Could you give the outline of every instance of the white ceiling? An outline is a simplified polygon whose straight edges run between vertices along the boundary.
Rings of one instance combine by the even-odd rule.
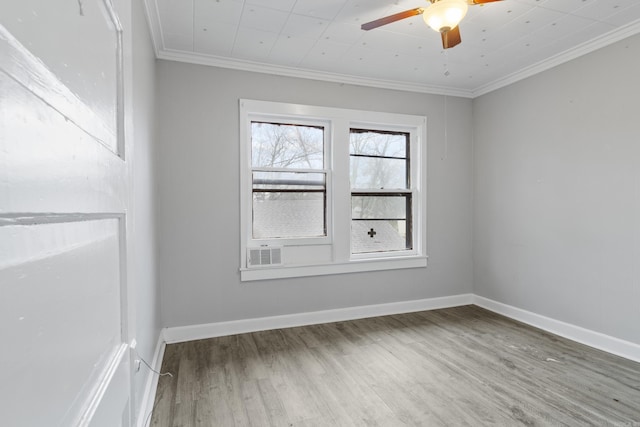
[[[460,26],[463,44],[443,51],[439,34],[428,28],[419,15],[370,31],[361,31],[360,24],[391,14],[427,5],[426,0],[146,0],[156,52],[159,58],[276,74],[407,90],[472,97],[482,94],[640,32],[640,0],[512,0],[472,6]]]

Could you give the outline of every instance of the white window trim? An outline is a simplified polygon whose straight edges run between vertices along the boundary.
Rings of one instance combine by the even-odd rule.
[[[245,228],[246,237],[243,237],[243,242],[252,241],[252,246],[288,246],[311,245],[324,245],[332,243],[332,237],[329,231],[332,227],[332,175],[331,165],[327,163],[331,160],[331,121],[324,119],[316,119],[312,117],[301,118],[299,114],[286,114],[275,112],[279,110],[268,110],[268,113],[251,112],[244,116],[246,123],[241,124],[241,159],[245,159],[245,162],[240,161],[245,165],[246,171],[242,171],[241,177],[241,197],[249,203],[246,208],[242,208],[241,213],[247,214],[246,209],[249,209],[249,216],[242,220],[241,228]],[[264,121],[285,121],[289,124],[317,126],[324,126],[324,157],[325,163],[322,169],[288,169],[288,171],[297,172],[325,173],[326,199],[326,221],[327,235],[315,237],[249,239],[252,232],[252,225],[250,219],[252,200],[251,181],[243,183],[242,178],[246,179],[251,175],[251,171],[273,169],[271,168],[257,168],[251,167],[251,152],[249,148],[248,138],[251,136],[251,120]],[[248,197],[242,194],[244,190],[248,190]],[[241,114],[241,123],[244,118]],[[243,129],[246,134],[243,138]],[[241,101],[241,113],[242,111],[242,99]]]
[[[387,113],[240,99],[240,114],[241,256],[240,273],[242,281],[246,281],[409,268],[427,267],[426,245],[426,160],[426,117],[410,115]],[[251,168],[251,120],[265,120],[325,124],[325,151],[327,182],[327,236],[318,238],[251,240],[251,211],[252,207]],[[412,250],[380,253],[351,254],[350,239],[339,236],[351,236],[351,189],[349,184],[349,147],[348,138],[349,128],[363,128],[375,130],[396,130],[410,133],[412,211],[414,232]],[[283,246],[292,245],[301,247],[327,245],[331,247],[331,259],[322,263],[287,264],[275,266],[247,268],[247,248],[263,244]]]

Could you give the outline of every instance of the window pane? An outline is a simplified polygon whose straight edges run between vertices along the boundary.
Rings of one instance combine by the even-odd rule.
[[[407,218],[407,204],[410,203],[410,196],[352,196],[352,219],[401,219],[403,220]]]
[[[253,192],[253,237],[258,239],[267,238],[319,237],[326,235],[325,220],[325,192],[274,192]]]
[[[261,167],[293,168],[302,169],[323,169],[324,135],[324,129],[320,127],[258,122],[252,122],[252,167]]]
[[[411,194],[405,195],[352,195],[352,210],[351,243],[352,253],[360,253],[407,250],[412,248],[411,229]]]
[[[351,188],[356,189],[407,189],[407,164],[406,160],[365,157],[358,157],[350,156],[350,174]]]
[[[362,253],[396,251],[412,249],[406,237],[407,231],[406,221],[402,220],[394,220],[390,221],[382,220],[353,220],[351,226],[351,249],[353,254]]]
[[[281,190],[311,190],[324,191],[325,187],[325,173],[291,172],[253,172],[253,186],[254,190],[258,189]]]
[[[407,157],[406,152],[407,144],[409,133],[396,133],[351,129],[350,138],[350,154],[356,154],[374,156],[379,156],[405,158]]]

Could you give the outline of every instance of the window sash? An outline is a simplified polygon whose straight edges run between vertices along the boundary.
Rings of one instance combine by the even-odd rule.
[[[253,171],[252,176],[252,185],[253,191],[266,190],[284,190],[289,189],[326,191],[326,173],[320,172],[278,171]]]
[[[323,238],[327,236],[327,202],[326,191],[310,190],[262,190],[253,192],[252,201],[252,239],[272,239],[277,240],[290,239]],[[321,219],[314,218],[314,205],[321,202]],[[265,212],[258,208],[259,204],[264,204]],[[266,197],[260,201],[258,194]],[[306,193],[312,197],[303,197]],[[271,204],[271,209],[266,208]],[[319,194],[321,197],[313,197]],[[281,206],[277,205],[279,201]],[[271,195],[276,197],[269,197]]]
[[[352,256],[377,253],[381,254],[402,251],[413,251],[413,212],[411,180],[411,132],[375,129],[359,128],[351,127],[350,132],[350,142],[349,146],[352,208],[351,217],[352,228],[350,250]],[[405,245],[402,249],[376,250],[358,250],[353,239],[357,239],[353,232],[354,228],[354,221],[366,221],[370,222],[383,221],[388,223],[404,221]],[[368,166],[385,168],[384,161],[404,161],[404,176],[402,188],[362,188],[358,178],[363,178],[367,175],[353,176],[352,168],[357,158],[364,159],[379,159]],[[365,199],[368,197],[382,199],[386,197],[399,197],[404,198],[404,218],[399,218],[386,216],[382,217],[355,218],[353,209],[355,198]],[[392,135],[405,140],[403,150],[398,150],[398,141],[395,142],[396,150],[402,156],[374,153],[366,143],[362,144],[359,152],[354,152],[353,139],[353,134]],[[392,177],[379,178],[380,181],[374,184],[379,185],[386,183],[399,183]],[[393,168],[394,163],[387,163],[387,167]],[[395,167],[400,167],[396,162]],[[375,170],[374,175],[379,171]],[[375,147],[376,142],[372,143]]]
[[[252,168],[251,183],[252,187],[251,224],[251,237],[255,240],[275,240],[280,241],[288,239],[326,238],[328,233],[327,184],[327,172],[310,169],[302,171],[297,169],[263,167],[258,170]],[[317,209],[321,209],[321,225],[318,224]],[[312,206],[319,201],[323,204],[321,208]],[[321,198],[305,196],[321,193]]]
[[[351,246],[351,251],[352,255],[358,255],[364,253],[378,253],[404,251],[410,251],[414,249],[413,244],[413,196],[412,192],[387,192],[378,191],[374,192],[352,192],[351,196],[352,204],[352,212],[351,216],[352,228],[354,221],[367,221],[371,222],[380,221],[405,221],[405,246],[401,249],[395,249],[386,251],[354,252],[354,245],[352,241]],[[388,197],[400,197],[404,198],[404,217],[376,216],[372,216],[364,218],[355,218],[353,212],[353,199],[356,197],[362,198],[371,197],[381,198]],[[354,237],[352,232],[351,239]]]
[[[291,123],[287,120],[277,121],[269,121],[251,120],[251,167],[280,168],[292,170],[305,169],[302,165],[306,162],[306,168],[315,169],[323,169],[326,163],[325,148],[326,141],[325,132],[325,127],[321,125]],[[262,126],[268,127],[272,130],[276,128],[279,132],[275,141],[268,138],[269,135],[254,133],[255,129]],[[302,136],[299,129],[304,129],[309,133],[320,133],[310,136],[311,141],[306,141],[296,138]],[[263,145],[268,159],[264,159],[259,155],[262,151]],[[259,160],[266,160],[271,159],[271,164],[264,164]],[[269,129],[263,132],[269,134]],[[277,144],[277,148],[272,146]]]
[[[396,160],[405,160],[405,185],[401,188],[411,189],[411,173],[411,132],[403,131],[397,131],[379,128],[351,127],[349,131],[350,135],[349,148],[349,152],[350,158],[360,158]],[[351,139],[353,134],[362,134],[369,133],[383,135],[392,135],[404,138],[404,156],[397,156],[381,154],[375,154],[364,151],[365,152],[353,152],[353,147]],[[363,189],[362,187],[358,187],[359,191]]]

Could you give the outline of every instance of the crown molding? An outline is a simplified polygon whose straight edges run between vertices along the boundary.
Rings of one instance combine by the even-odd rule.
[[[259,62],[187,52],[164,49],[157,54],[158,59],[175,61],[246,71],[330,82],[395,90],[470,98],[474,96],[470,90],[408,82],[378,79],[335,73],[268,64]]]
[[[246,71],[291,77],[378,88],[468,98],[475,98],[517,82],[622,40],[626,38],[640,33],[640,19],[549,58],[470,90],[459,88],[400,81],[378,79],[269,64],[246,60],[167,49],[164,44],[158,9],[156,0],[144,0],[147,17],[156,57],[160,59]]]
[[[560,65],[627,38],[640,33],[640,20],[638,20],[600,36],[532,65],[498,79],[472,90],[472,99],[509,85]]]
[[[471,90],[441,86],[370,78],[282,66],[225,57],[172,50],[165,47],[162,29],[160,22],[157,0],[144,0],[144,4],[156,58],[160,59],[246,71],[316,80],[347,84],[413,92],[469,98],[474,97]]]

